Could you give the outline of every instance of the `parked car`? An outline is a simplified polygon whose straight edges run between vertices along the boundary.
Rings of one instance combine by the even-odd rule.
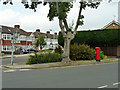
[[[26,50],[29,52],[38,52],[38,50],[36,49],[31,48]]]
[[[29,53],[24,49],[20,48],[20,49],[15,50],[14,53],[17,54],[22,54]]]
[[[48,50],[55,50],[53,48],[49,48]]]

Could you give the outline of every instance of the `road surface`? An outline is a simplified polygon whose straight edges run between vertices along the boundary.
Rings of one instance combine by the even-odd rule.
[[[3,72],[3,80],[2,82],[3,88],[118,88],[118,86],[120,83],[118,80],[118,64],[116,63],[112,63],[114,64],[108,64],[96,65],[82,66],[68,67],[47,69],[40,69],[25,71],[6,72]]]
[[[16,64],[25,64],[29,57],[29,55],[27,56],[14,57],[13,61],[15,65]],[[2,61],[2,65],[6,65],[11,64],[11,58],[5,58],[1,59]]]

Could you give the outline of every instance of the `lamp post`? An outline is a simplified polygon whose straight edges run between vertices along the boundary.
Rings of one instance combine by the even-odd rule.
[[[51,49],[53,49],[52,36],[51,38],[50,36],[50,45]],[[52,29],[50,29],[50,32],[52,32]],[[51,47],[51,46],[52,46],[52,47]]]
[[[34,47],[34,35],[31,36],[32,41],[32,45],[31,43],[33,49]]]
[[[15,38],[18,38],[20,34],[19,33],[17,30],[14,34],[13,32],[12,43],[12,47],[11,60],[11,65],[13,65],[13,61],[14,49],[14,42]]]

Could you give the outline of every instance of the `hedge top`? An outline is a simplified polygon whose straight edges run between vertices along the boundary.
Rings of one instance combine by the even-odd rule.
[[[91,47],[95,47],[99,46],[97,47],[112,46],[120,46],[120,29],[102,29],[104,30],[98,29],[100,30],[94,30],[82,31],[78,31],[75,37],[71,42],[71,44],[77,43],[82,44],[87,44],[91,46]],[[58,43],[63,46],[64,44],[64,39],[60,31],[58,38]]]

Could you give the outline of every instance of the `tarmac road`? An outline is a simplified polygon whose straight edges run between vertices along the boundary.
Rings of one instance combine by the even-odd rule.
[[[118,63],[112,63],[110,64],[93,65],[85,66],[67,67],[60,68],[44,69],[40,69],[25,71],[5,72],[3,72],[3,78],[2,82],[3,88],[118,88],[118,86],[120,83],[118,80]]]
[[[27,56],[14,57],[13,61],[15,65],[16,63],[19,64],[25,64],[29,57],[29,54],[28,56],[26,55]],[[10,57],[8,58],[4,58],[0,59],[2,60],[2,65],[6,65],[11,64],[11,58]]]

